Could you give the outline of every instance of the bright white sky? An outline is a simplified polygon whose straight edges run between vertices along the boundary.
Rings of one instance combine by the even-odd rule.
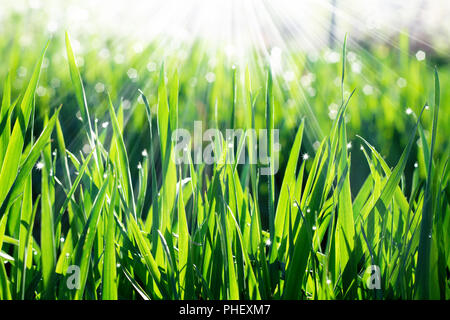
[[[132,0],[1,0],[8,2],[0,10],[0,20],[13,11],[26,12],[35,19],[41,20],[48,32],[56,32],[67,29],[73,34],[80,32],[143,40],[158,36],[174,38],[189,41],[196,37],[201,37],[225,46],[244,47],[248,44],[265,47],[278,46],[298,47],[305,49],[318,48],[328,44],[333,0]],[[336,37],[340,42],[347,31],[353,39],[368,37],[373,41],[389,41],[389,36],[407,28],[414,38],[434,47],[443,54],[450,54],[450,0],[336,0]]]

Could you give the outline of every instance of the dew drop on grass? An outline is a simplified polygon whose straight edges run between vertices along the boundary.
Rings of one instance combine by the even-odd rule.
[[[101,93],[104,92],[105,88],[105,85],[103,83],[99,82],[97,82],[94,88],[97,93]]]
[[[205,76],[206,81],[209,83],[213,83],[215,81],[216,77],[214,73],[212,72],[208,72]]]
[[[138,75],[137,70],[133,68],[129,68],[131,69],[128,69],[127,74],[129,78],[133,80],[136,79],[137,79]]]
[[[359,62],[355,62],[351,64],[351,66],[352,72],[353,72],[357,74],[361,73],[362,67],[361,63]]]
[[[91,148],[90,148],[89,144],[85,144],[82,148],[82,151],[86,154],[88,154],[90,152]]]
[[[314,151],[317,151],[320,146],[320,142],[319,141],[315,141],[313,144],[313,147]]]
[[[306,73],[300,78],[300,82],[302,85],[302,86],[306,87],[310,86],[315,79],[315,75],[311,73]]]
[[[308,94],[312,97],[314,97],[316,94],[316,90],[314,88],[310,87],[309,87],[306,89]]]
[[[416,143],[419,148],[423,147],[422,146],[422,142],[421,138],[419,138]]]
[[[27,68],[22,66],[21,66],[17,69],[17,73],[18,77],[21,77],[22,78],[26,76],[27,74]]]
[[[426,56],[426,53],[424,51],[420,50],[418,52],[417,50],[416,56],[415,54],[417,60],[420,61],[421,61],[425,60]]]
[[[397,84],[400,88],[402,88],[406,87],[407,83],[407,80],[401,77],[399,79],[398,77]]]
[[[338,52],[334,51],[328,51],[324,53],[324,58],[327,63],[332,64],[336,63],[340,61],[340,54]]]
[[[373,93],[373,87],[371,85],[367,84],[363,87],[363,93],[366,95],[372,95]]]
[[[130,109],[131,105],[131,102],[128,100],[126,99],[122,101],[122,105],[124,110]]]
[[[149,62],[147,65],[147,70],[150,72],[152,72],[156,71],[156,64],[153,62]]]
[[[46,95],[47,91],[47,89],[45,87],[41,86],[39,86],[36,90],[36,94],[41,97]]]

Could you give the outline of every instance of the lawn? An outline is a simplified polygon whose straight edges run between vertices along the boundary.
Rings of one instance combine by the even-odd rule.
[[[426,52],[411,52],[408,35],[403,33],[395,40],[401,51],[382,44],[360,45],[348,37],[332,48],[315,53],[273,50],[268,59],[252,48],[247,61],[232,61],[223,50],[208,52],[201,40],[189,46],[166,50],[157,39],[137,48],[131,44],[85,38],[74,40],[67,34],[56,34],[52,39],[37,32],[30,47],[20,45],[20,30],[0,38],[1,117],[0,121],[0,299],[350,299],[450,299],[450,269],[449,142],[450,66],[448,57]],[[268,143],[265,157],[261,157],[261,140],[258,134],[225,139],[227,129],[266,130]],[[195,137],[195,120],[223,134]],[[182,149],[178,148],[179,128],[189,132],[192,139]],[[183,162],[173,161],[180,152],[184,155]]]

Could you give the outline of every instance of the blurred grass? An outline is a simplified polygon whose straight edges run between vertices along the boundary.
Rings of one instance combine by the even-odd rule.
[[[142,89],[147,93],[152,112],[156,115],[157,93],[160,66],[165,58],[168,78],[177,70],[179,74],[179,126],[192,130],[192,120],[205,120],[212,126],[214,119],[214,107],[217,100],[220,114],[231,112],[233,101],[232,79],[234,62],[222,52],[205,52],[203,43],[196,43],[191,47],[182,47],[177,50],[166,49],[157,41],[150,43],[137,54],[133,49],[133,45],[118,41],[104,41],[80,37],[76,43],[82,45],[82,53],[77,53],[78,64],[85,88],[88,105],[92,106],[92,118],[104,123],[107,106],[104,97],[106,91],[110,92],[113,102],[118,105],[122,102],[124,111],[126,142],[134,141],[129,157],[134,168],[137,163],[140,153],[148,143],[148,136],[140,133],[146,132],[145,109],[137,89]],[[348,139],[355,143],[355,133],[365,137],[385,156],[388,163],[393,164],[407,143],[407,134],[414,122],[414,117],[407,113],[409,109],[417,115],[423,103],[432,101],[432,67],[438,62],[442,87],[446,87],[450,81],[450,66],[448,57],[442,60],[429,54],[424,61],[418,61],[408,46],[400,42],[404,47],[399,50],[380,45],[373,47],[364,47],[350,42],[348,52],[348,70],[345,91],[347,95],[351,90],[356,89],[347,113]],[[314,153],[313,143],[322,139],[325,133],[329,131],[339,103],[340,83],[339,75],[340,69],[339,63],[330,63],[325,60],[331,53],[324,50],[319,55],[297,52],[284,52],[288,61],[281,72],[274,73],[274,93],[277,110],[275,117],[275,127],[280,128],[281,145],[291,145],[296,124],[303,116],[307,118],[305,152]],[[74,150],[80,150],[86,143],[85,137],[78,135],[83,123],[74,120],[74,114],[82,117],[75,102],[67,69],[62,35],[55,35],[43,64],[45,71],[42,75],[36,97],[37,110],[36,119],[42,119],[46,112],[62,104],[61,121],[64,134]],[[11,75],[13,97],[17,96],[30,75],[35,57],[40,50],[39,44],[47,40],[45,34],[38,33],[32,34],[33,42],[25,47],[20,44],[21,34],[19,29],[0,40],[0,50],[4,63],[0,63],[0,77],[4,79],[8,71]],[[436,140],[436,154],[441,155],[448,145],[448,127],[450,94],[443,89],[441,100],[442,104],[439,126],[443,132]],[[252,77],[252,90],[259,93],[264,89],[263,58],[255,51],[255,59],[250,61],[248,66]],[[245,127],[242,87],[238,84],[236,104],[236,127]],[[264,97],[260,93],[255,102],[256,113],[255,124],[261,129],[264,125]],[[368,168],[353,168],[352,174],[360,187]],[[238,81],[243,78],[245,65],[237,67]],[[224,127],[228,125],[226,117],[219,117],[219,126]],[[424,124],[431,124],[431,114],[424,113]],[[362,155],[356,155],[355,162],[363,160]],[[282,165],[288,160],[282,152]],[[36,129],[41,129],[41,122],[37,121]],[[429,138],[430,132],[425,129],[425,135]],[[408,166],[410,176],[413,163]],[[425,171],[421,169],[421,176],[425,178]],[[364,170],[359,178],[358,171]]]

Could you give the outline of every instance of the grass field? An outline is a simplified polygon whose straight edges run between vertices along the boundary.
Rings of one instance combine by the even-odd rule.
[[[337,50],[327,50],[316,55],[300,52],[282,52],[282,65],[270,59],[269,64],[256,50],[248,63],[233,63],[223,51],[208,52],[200,41],[189,47],[168,51],[157,40],[141,48],[87,39],[71,42],[68,34],[55,36],[47,45],[44,35],[36,36],[29,48],[23,48],[17,36],[0,38],[0,78],[3,82],[0,121],[0,299],[450,299],[450,268],[449,143],[450,63],[438,55],[421,59],[409,50],[409,37],[403,34],[397,39],[399,51],[380,44],[366,47],[344,41]],[[175,151],[172,134],[178,127],[192,131],[194,120],[201,120],[205,128],[279,129],[279,171],[272,175],[260,175],[262,164],[250,162],[257,158],[254,139],[233,141],[235,151],[243,149],[249,160],[246,164],[227,163],[195,164],[192,160],[180,166],[171,161]],[[228,142],[221,139],[213,139],[214,155],[226,156]],[[269,148],[269,159],[275,159],[274,149]]]

